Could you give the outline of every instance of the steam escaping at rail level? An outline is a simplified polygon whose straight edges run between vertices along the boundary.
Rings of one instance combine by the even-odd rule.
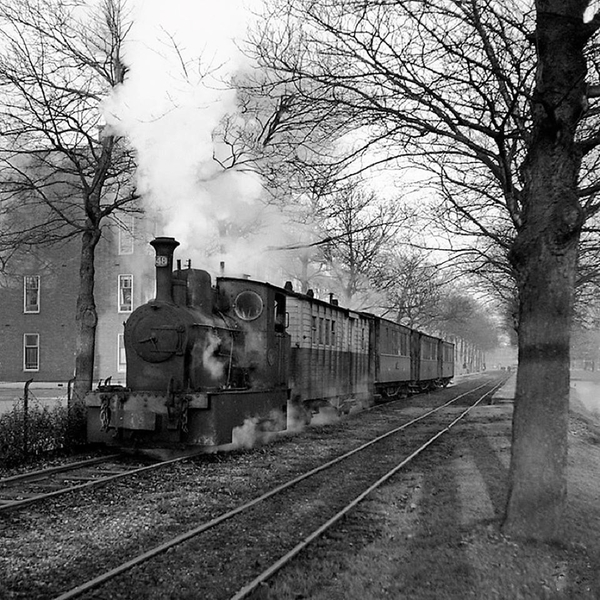
[[[312,414],[308,410],[292,406],[286,415],[280,411],[271,411],[268,418],[251,417],[246,419],[243,425],[232,429],[232,446],[236,449],[250,449],[267,444],[279,437],[300,432],[309,424],[313,426],[323,426],[337,423],[341,418],[337,410],[331,406],[322,406],[318,412]]]

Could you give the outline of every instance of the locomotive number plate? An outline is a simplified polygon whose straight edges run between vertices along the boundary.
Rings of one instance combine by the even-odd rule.
[[[155,258],[155,266],[158,267],[164,267],[168,266],[168,257],[163,255],[157,255]]]

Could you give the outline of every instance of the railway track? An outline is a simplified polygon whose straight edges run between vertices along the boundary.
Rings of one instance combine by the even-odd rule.
[[[205,597],[243,600],[308,546],[332,527],[367,496],[395,475],[469,414],[472,409],[484,402],[504,383],[503,379],[492,383],[486,383],[452,398],[445,403],[404,422],[372,440],[276,487],[256,498],[186,531],[59,595],[53,600],[68,600],[87,596],[92,591],[94,598],[124,598],[128,595],[118,590],[127,589],[129,579],[122,576],[134,568],[147,583],[136,585],[136,597],[163,597],[169,591],[155,591],[157,572],[198,573],[201,564],[202,577],[178,579],[175,597]],[[286,551],[278,557],[269,551],[270,540],[286,537]],[[231,581],[227,578],[227,565],[235,562],[238,579]],[[417,424],[421,427],[418,435],[404,436],[404,431]],[[162,564],[150,567],[145,564],[158,559],[166,561],[169,566]],[[148,585],[148,596],[144,591],[144,585]],[[186,589],[192,585],[194,594]],[[240,585],[240,578],[247,582]]]
[[[122,478],[161,468],[174,463],[189,459],[190,455],[148,465],[140,462],[132,462],[129,458],[115,454],[75,462],[55,467],[48,468],[0,479],[0,513],[16,510],[37,503],[42,502],[69,493],[100,486]]]

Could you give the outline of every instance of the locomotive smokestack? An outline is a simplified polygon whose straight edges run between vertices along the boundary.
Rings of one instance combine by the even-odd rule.
[[[155,258],[156,276],[156,301],[173,302],[172,288],[173,255],[175,248],[180,245],[173,237],[158,237],[149,243],[154,247],[156,254]]]

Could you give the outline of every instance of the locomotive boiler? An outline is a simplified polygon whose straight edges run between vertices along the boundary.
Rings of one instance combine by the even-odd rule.
[[[217,446],[231,442],[232,430],[250,419],[270,419],[284,428],[289,394],[287,368],[290,344],[285,328],[286,303],[284,294],[275,287],[242,279],[220,278],[214,288],[208,272],[190,268],[173,270],[173,253],[179,243],[172,238],[161,237],[150,242],[155,249],[156,297],[133,312],[125,324],[124,337],[127,367],[126,386],[102,385],[87,397],[88,417],[88,441],[112,444],[170,447],[187,446]]]

